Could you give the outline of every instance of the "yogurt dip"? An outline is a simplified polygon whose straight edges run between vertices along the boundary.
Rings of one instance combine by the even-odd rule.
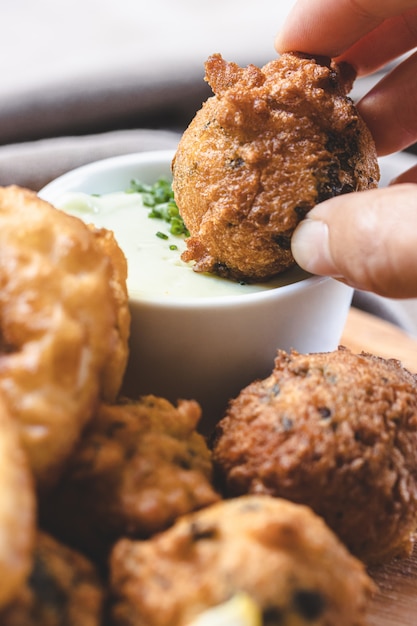
[[[180,257],[186,246],[184,235],[174,235],[170,233],[170,225],[165,220],[149,217],[150,209],[144,205],[141,193],[129,193],[120,191],[99,195],[92,195],[80,192],[67,192],[53,202],[56,207],[83,220],[84,222],[113,231],[116,238],[127,259],[128,265],[128,273],[127,286],[130,297],[149,300],[158,299],[187,299],[191,297],[204,298],[245,295],[256,292],[273,289],[280,286],[301,281],[310,275],[296,267],[265,283],[243,284],[208,274],[193,272],[193,263],[184,263]]]

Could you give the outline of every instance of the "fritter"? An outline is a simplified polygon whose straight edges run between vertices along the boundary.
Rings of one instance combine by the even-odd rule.
[[[22,440],[38,483],[43,487],[55,479],[94,409],[100,396],[113,401],[120,385],[127,356],[127,340],[129,321],[126,286],[126,262],[111,235],[90,229],[80,220],[54,208],[28,190],[12,186],[0,189],[0,326],[1,330],[0,389],[10,410],[18,421]]]
[[[0,609],[13,598],[20,586],[25,580],[30,568],[35,535],[35,520],[36,506],[33,481],[26,458],[20,445],[17,428],[2,399],[0,397]]]
[[[379,172],[373,139],[351,100],[346,95],[352,84],[345,79],[347,73],[328,59],[308,57],[292,53],[287,53],[260,68],[253,65],[241,69],[236,63],[227,62],[217,53],[206,61],[206,78],[215,94],[204,103],[182,136],[173,161],[173,188],[177,206],[191,235],[182,258],[186,261],[195,261],[194,269],[199,272],[211,272],[227,278],[251,282],[266,280],[292,266],[294,262],[290,248],[291,236],[298,222],[318,203],[333,196],[377,186]]]
[[[365,624],[367,602],[373,587],[361,563],[353,557],[319,517],[306,507],[268,496],[248,496],[218,503],[201,511],[180,518],[172,528],[143,543],[122,538],[115,546],[111,559],[112,626],[185,626],[207,608],[218,605],[241,593],[253,599],[262,610],[264,624],[284,626],[327,625],[349,626]]]
[[[104,609],[104,587],[93,565],[82,555],[60,544],[47,534],[38,532],[36,547],[34,554],[32,570],[26,582],[13,602],[0,613],[0,622],[2,626],[101,626]]]
[[[130,323],[131,319],[128,300],[127,281],[127,260],[116,240],[113,232],[103,228],[98,228],[88,225],[94,236],[96,242],[103,253],[109,258],[111,263],[110,289],[115,312],[115,319],[112,331],[112,347],[111,358],[105,363],[102,374],[100,388],[100,397],[104,400],[110,402],[115,400],[121,388],[129,354],[128,344],[130,332]]]
[[[417,525],[417,379],[399,361],[383,359],[367,353],[355,354],[345,348],[328,353],[304,354],[279,352],[271,375],[246,387],[230,404],[225,416],[216,427],[213,439],[213,458],[221,490],[229,496],[249,493],[273,495],[308,505],[319,514],[357,556],[370,563],[382,562],[392,557],[408,555],[412,547],[411,536]]]
[[[201,410],[195,401],[180,401],[176,408],[167,400],[149,395],[138,400],[111,406],[102,404],[89,424],[60,481],[52,492],[47,494],[41,506],[41,517],[43,525],[56,536],[101,561],[106,558],[108,550],[117,539],[124,536],[143,538],[166,528],[180,515],[211,504],[220,498],[211,485],[212,473],[211,455],[204,438],[195,431]]]

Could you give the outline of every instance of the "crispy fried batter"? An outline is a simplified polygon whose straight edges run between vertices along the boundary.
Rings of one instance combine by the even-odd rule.
[[[89,225],[97,243],[104,253],[111,260],[111,276],[109,284],[116,314],[113,332],[113,347],[111,357],[104,365],[101,383],[101,395],[102,399],[109,402],[114,401],[121,387],[128,359],[128,343],[130,332],[130,314],[128,302],[127,279],[127,260],[117,242],[113,232],[103,228],[99,229]]]
[[[256,281],[267,279],[288,268],[294,263],[290,248],[290,239],[295,226],[315,204],[335,195],[376,186],[379,176],[375,148],[370,134],[351,100],[345,95],[346,87],[338,66],[323,59],[314,59],[288,53],[260,68],[250,65],[246,68],[224,61],[219,54],[211,56],[206,63],[206,78],[216,94],[207,100],[183,135],[173,161],[173,189],[180,212],[191,234],[183,259],[196,261],[194,270],[211,272],[237,280]]]
[[[261,606],[265,624],[326,626],[330,624],[348,626],[364,624],[367,601],[373,587],[361,563],[352,557],[326,525],[306,507],[268,496],[248,496],[222,502],[182,518],[170,529],[145,542],[122,540],[115,546],[111,560],[111,591],[113,595],[112,626],[185,626],[202,611],[230,599],[236,592],[246,592]]]
[[[20,444],[17,428],[4,402],[0,398],[0,608],[12,599],[20,586],[24,581],[30,569],[35,530],[35,500],[34,487],[28,464]]]
[[[397,361],[384,359],[368,354],[356,355],[344,348],[333,352],[305,355],[280,351],[272,375],[247,387],[231,402],[226,415],[216,428],[214,440],[213,459],[226,494],[263,493],[285,498],[311,506],[329,525],[356,555],[369,562],[379,562],[394,556],[403,556],[411,550],[410,536],[417,526],[417,379]]]
[[[30,191],[14,187],[0,188],[0,323],[1,331],[0,388],[11,411],[19,422],[21,437],[39,484],[44,485],[55,479],[59,469],[72,450],[82,428],[91,416],[101,391],[106,398],[113,399],[120,384],[127,355],[127,337],[128,331],[127,294],[123,285],[126,273],[120,253],[114,262],[107,254],[107,250],[116,246],[104,232],[93,232],[80,220],[55,209]]]
[[[123,536],[146,537],[169,526],[177,516],[213,503],[219,499],[211,485],[212,469],[210,453],[204,439],[195,429],[200,416],[200,408],[195,401],[180,401],[177,408],[165,399],[147,395],[139,401],[111,406],[102,404],[90,423],[61,480],[54,491],[48,494],[41,509],[43,522],[57,536],[102,560],[115,540]]]
[[[60,544],[47,534],[39,532],[33,562],[32,572],[16,598],[7,608],[0,613],[0,622],[2,626],[101,626],[104,601],[104,588],[94,567],[84,556]]]

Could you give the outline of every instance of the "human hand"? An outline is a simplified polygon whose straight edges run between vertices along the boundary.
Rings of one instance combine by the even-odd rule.
[[[299,0],[295,5],[275,43],[278,52],[297,51],[328,56],[351,64],[359,76],[370,74],[417,45],[417,0],[362,0],[355,2],[347,0]],[[402,63],[358,102],[358,109],[370,129],[380,156],[403,149],[415,142],[417,135],[417,83],[415,79],[417,71],[417,54]]]
[[[417,297],[417,185],[400,183],[417,183],[417,167],[402,175],[390,188],[350,194],[331,199],[315,207],[295,231],[292,241],[292,251],[297,262],[307,270],[317,274],[331,275],[357,288],[392,297]],[[359,76],[370,74],[417,45],[417,0],[359,0],[354,3],[347,0],[298,0],[276,39],[277,52],[294,50],[328,56],[351,64]],[[379,156],[406,148],[417,140],[417,53],[410,56],[382,79],[357,105],[374,138]]]

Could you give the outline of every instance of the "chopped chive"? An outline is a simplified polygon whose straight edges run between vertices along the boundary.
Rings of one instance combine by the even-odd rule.
[[[188,237],[190,234],[181,216],[175,201],[171,183],[164,178],[160,178],[153,184],[146,184],[134,179],[130,181],[130,186],[125,193],[141,193],[143,203],[149,210],[148,217],[152,218],[161,219],[170,224],[170,233],[176,236],[183,236]]]
[[[156,234],[156,236],[164,240],[167,240],[169,238],[168,235],[160,231],[157,231]]]

